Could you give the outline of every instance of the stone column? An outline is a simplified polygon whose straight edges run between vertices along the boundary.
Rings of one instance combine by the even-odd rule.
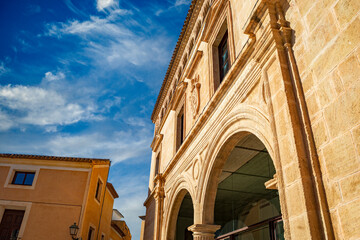
[[[218,225],[199,224],[195,224],[189,227],[188,226],[188,230],[193,232],[193,234],[194,240],[214,240],[214,233],[222,226]]]

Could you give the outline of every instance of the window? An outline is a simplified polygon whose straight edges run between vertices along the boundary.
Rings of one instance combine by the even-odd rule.
[[[87,240],[93,240],[94,230],[95,232],[94,228],[90,227],[89,229],[88,236]]]
[[[100,198],[102,189],[102,185],[103,185],[100,179],[99,178],[97,184],[96,188],[95,197],[100,203]]]
[[[228,33],[226,32],[223,37],[218,47],[219,58],[220,82],[220,84],[228,71],[230,67],[229,55],[228,48]]]
[[[178,115],[177,120],[177,141],[176,139],[177,145],[176,143],[177,148],[176,149],[178,150],[182,144],[184,140],[185,136],[185,126],[184,111],[184,107],[182,107]]]
[[[35,174],[34,172],[24,172],[16,171],[13,178],[12,183],[12,184],[19,185],[24,185],[31,186],[33,182]]]
[[[103,233],[101,236],[101,240],[105,240],[105,235]]]
[[[156,177],[159,173],[159,169],[160,159],[160,153],[159,153],[156,158],[155,167],[155,175]]]

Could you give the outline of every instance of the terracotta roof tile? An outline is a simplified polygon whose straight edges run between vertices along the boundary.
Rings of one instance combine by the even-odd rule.
[[[106,162],[110,163],[110,160],[108,159],[89,158],[69,157],[54,156],[38,155],[17,154],[12,154],[0,153],[0,158],[6,158],[25,159],[33,159],[48,160],[63,161],[82,162]]]

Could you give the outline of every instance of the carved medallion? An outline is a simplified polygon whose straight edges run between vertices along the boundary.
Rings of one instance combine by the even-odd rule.
[[[196,181],[198,179],[200,170],[199,161],[197,158],[194,162],[192,171],[193,177]]]
[[[191,81],[191,89],[190,93],[189,98],[190,105],[193,116],[194,119],[198,113],[200,105],[200,88],[201,84],[199,82],[199,75],[198,75],[193,79]]]

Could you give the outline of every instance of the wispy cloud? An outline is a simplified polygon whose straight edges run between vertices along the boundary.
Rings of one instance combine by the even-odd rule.
[[[9,69],[5,67],[5,63],[1,61],[0,62],[0,76],[4,75],[5,73],[9,72]]]
[[[148,154],[149,145],[151,141],[151,130],[143,128],[135,132],[131,130],[125,131],[119,131],[115,132],[109,136],[99,132],[89,134],[73,136],[71,135],[59,135],[53,138],[48,142],[47,147],[53,154],[59,155],[82,156],[94,156],[98,157],[111,158],[113,164]]]
[[[191,0],[175,0],[169,7],[165,8],[157,8],[155,12],[156,17],[157,16],[160,16],[162,14],[170,11],[174,9],[178,9],[180,7],[184,6],[188,6],[190,4]]]
[[[148,32],[153,28],[150,23],[146,23],[149,27],[144,27],[142,23],[137,22],[136,17],[131,10],[117,8],[110,11],[110,13],[104,17],[92,16],[87,21],[71,20],[64,22],[47,24],[46,29],[45,36],[51,36],[59,38],[63,38],[67,36],[75,36],[81,39],[80,49],[83,51],[78,54],[93,60],[97,66],[105,66],[108,68],[115,68],[124,63],[129,63],[138,66],[144,65],[149,63],[166,64],[169,53],[167,50],[170,41],[165,35],[160,33],[150,36]]]
[[[191,0],[176,0],[174,5],[175,7],[178,6],[184,5],[188,6],[190,4]]]
[[[8,124],[2,125],[2,130],[10,129],[9,128],[28,124],[40,126],[63,125],[71,124],[83,120],[88,120],[95,117],[93,114],[94,109],[87,106],[82,106],[78,104],[69,102],[60,94],[52,90],[48,90],[38,87],[15,85],[17,86],[8,85],[4,86],[0,86],[0,99],[1,119]]]
[[[114,207],[118,209],[124,216],[125,220],[129,227],[134,239],[140,239],[133,236],[138,235],[141,231],[141,221],[139,218],[139,216],[145,215],[145,208],[143,205],[147,195],[148,179],[148,175],[142,175],[139,173],[133,175],[113,178],[110,179],[114,185],[115,189],[119,189],[119,199],[115,200]]]
[[[73,4],[72,0],[65,0],[65,3],[68,8],[74,13],[81,16],[86,16],[87,14],[78,8]]]

